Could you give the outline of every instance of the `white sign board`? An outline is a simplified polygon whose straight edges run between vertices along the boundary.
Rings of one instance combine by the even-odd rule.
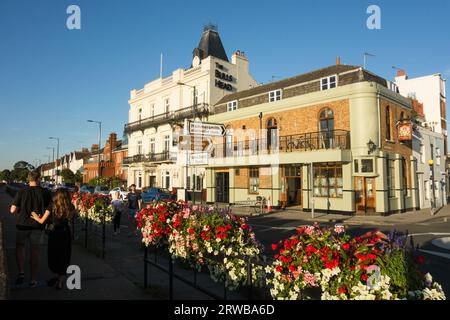
[[[196,153],[191,153],[189,156],[189,164],[192,165],[207,165],[208,163],[208,153],[206,152],[194,152]]]
[[[198,121],[190,121],[188,122],[189,130],[189,134],[207,136],[223,136],[225,133],[225,126],[222,124],[210,123]]]

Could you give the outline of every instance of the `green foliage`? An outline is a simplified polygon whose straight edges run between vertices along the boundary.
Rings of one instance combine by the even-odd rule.
[[[410,253],[404,250],[400,249],[394,249],[389,255],[385,268],[382,269],[382,273],[389,276],[391,279],[391,283],[396,289],[396,291],[401,292],[402,295],[407,295],[408,291],[412,291],[419,290],[423,285],[418,271],[414,262],[413,258]]]
[[[11,179],[11,171],[6,169],[0,172],[0,181],[6,180],[4,181],[10,181]]]
[[[61,176],[64,182],[67,183],[75,183],[74,178],[75,178],[75,174],[69,169],[66,168],[61,171]]]
[[[124,183],[126,186],[126,181],[123,180],[118,177],[100,177],[99,180],[96,176],[96,178],[91,179],[88,184],[93,186],[100,185],[109,187],[110,189],[122,186]]]
[[[27,177],[29,172],[30,172],[28,169],[24,168],[15,168],[11,173],[11,180],[25,182],[27,181]]]

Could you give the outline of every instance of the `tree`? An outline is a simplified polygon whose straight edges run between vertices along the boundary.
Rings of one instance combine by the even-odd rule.
[[[75,183],[75,174],[69,169],[66,168],[62,170],[60,175],[65,183]]]
[[[7,169],[6,169],[0,172],[0,181],[7,181],[7,182],[11,181],[11,171]]]
[[[35,169],[35,167],[29,163],[25,161],[22,160],[15,163],[13,167],[14,170],[19,169],[28,169],[26,170],[31,171]]]
[[[83,183],[83,175],[79,170],[75,173],[74,178],[74,183],[79,183],[79,184]]]

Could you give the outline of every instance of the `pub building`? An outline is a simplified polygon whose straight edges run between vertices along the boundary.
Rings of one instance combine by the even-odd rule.
[[[270,199],[272,206],[281,208],[294,206],[309,212],[313,204],[316,212],[358,214],[388,214],[416,209],[418,205],[417,184],[415,177],[415,161],[412,154],[411,129],[412,102],[398,93],[396,85],[358,66],[342,65],[338,57],[335,65],[225,96],[211,109],[208,121],[226,126],[226,135],[215,139],[206,170],[207,203],[217,202],[230,204],[248,200],[255,200],[260,196]]]

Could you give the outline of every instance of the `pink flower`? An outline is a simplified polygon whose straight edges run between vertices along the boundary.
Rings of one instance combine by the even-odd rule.
[[[339,234],[345,232],[345,229],[343,225],[335,225],[334,230],[335,233]]]
[[[186,219],[189,217],[191,210],[188,208],[187,208],[183,210],[183,218]]]
[[[315,286],[317,286],[316,282],[317,280],[315,276],[307,271],[305,272],[304,273],[304,281],[306,285]]]
[[[199,206],[198,205],[194,205],[192,208],[193,211],[197,211],[199,208]]]
[[[314,226],[308,226],[304,231],[307,235],[311,236],[314,232]]]

